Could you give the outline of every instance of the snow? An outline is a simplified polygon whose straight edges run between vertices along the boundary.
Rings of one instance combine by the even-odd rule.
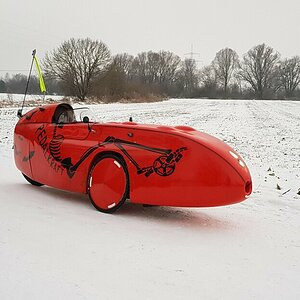
[[[20,104],[17,102],[22,102],[24,99],[24,94],[18,94],[4,93],[0,93],[0,101],[11,101],[9,102]],[[36,101],[40,101],[42,100],[44,96],[42,95],[34,95],[28,94],[27,96],[26,94],[26,99],[29,101],[33,100]],[[45,98],[46,99],[60,100],[64,98],[63,96],[55,95],[46,95]]]
[[[224,207],[191,209],[162,207],[147,207],[126,203],[117,213],[110,215],[97,212],[89,202],[88,197],[45,187],[35,187],[28,184],[14,166],[12,151],[13,127],[16,121],[16,109],[0,108],[0,149],[1,153],[0,194],[0,299],[211,299],[300,299],[300,197],[298,193],[300,186],[300,102],[284,101],[250,101],[173,99],[165,102],[146,104],[105,104],[91,107],[101,121],[127,121],[131,115],[135,122],[175,125],[187,125],[216,136],[225,141],[241,154],[247,163],[253,176],[254,190],[250,198],[239,204]]]

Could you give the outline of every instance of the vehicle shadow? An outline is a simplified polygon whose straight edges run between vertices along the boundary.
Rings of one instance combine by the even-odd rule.
[[[36,187],[25,183],[21,185],[22,189],[26,189],[26,192],[30,191],[31,195],[35,193],[35,199],[39,195],[45,197],[45,195],[51,199],[51,201],[68,202],[72,205],[76,205],[78,207],[84,208],[85,212],[88,210],[98,213],[113,220],[114,218],[136,220],[140,222],[153,222],[153,224],[163,224],[173,226],[179,226],[180,228],[201,229],[205,229],[230,230],[237,227],[234,223],[224,218],[217,217],[212,213],[210,213],[208,208],[204,209],[198,208],[184,208],[174,207],[154,206],[144,207],[143,205],[131,203],[129,201],[125,202],[123,206],[113,214],[105,214],[95,211],[95,209],[90,202],[87,195],[65,191],[45,186],[41,187]],[[205,212],[200,210],[205,210]]]
[[[26,184],[22,184],[22,189],[26,189],[26,191],[30,191],[30,192],[35,194],[36,195],[42,195],[51,198],[51,201],[70,202],[71,202],[76,205],[88,207],[90,207],[90,203],[87,195],[82,194],[78,193],[70,192],[53,188],[46,186],[38,187],[30,185],[25,183]]]
[[[237,227],[236,225],[224,218],[217,217],[209,213],[206,208],[207,213],[201,211],[201,208],[189,208],[171,207],[157,206],[145,207],[142,205],[126,202],[115,214],[119,216],[124,216],[149,222],[149,221],[163,223],[168,225],[177,226],[182,228],[207,229],[214,229],[229,230]]]

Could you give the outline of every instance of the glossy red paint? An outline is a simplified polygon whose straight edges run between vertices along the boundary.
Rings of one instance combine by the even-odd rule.
[[[89,175],[88,180],[88,186],[89,194],[96,207],[102,209],[102,210],[111,209],[119,205],[123,198],[127,196],[126,193],[126,180],[127,180],[125,171],[120,163],[115,159],[111,157],[104,157],[95,164],[92,168]]]
[[[64,119],[64,123],[58,122],[64,118],[58,113],[65,110],[72,111],[71,105],[63,104],[54,104],[32,109],[20,119],[15,128],[14,145],[15,162],[18,169],[32,180],[57,188],[82,193],[89,193],[96,204],[101,195],[104,200],[98,203],[98,208],[107,207],[120,201],[128,183],[128,189],[126,197],[130,198],[131,202],[166,206],[199,207],[225,205],[240,202],[250,195],[252,191],[252,182],[249,170],[241,157],[228,145],[216,138],[186,126],[180,126],[174,127],[138,124],[133,122],[115,123],[85,123],[81,121],[74,122]],[[95,166],[95,162],[99,161],[103,155],[111,155],[122,163],[119,173],[113,158],[103,160]],[[89,174],[92,174],[92,186],[89,181]],[[128,175],[124,176],[123,165]]]

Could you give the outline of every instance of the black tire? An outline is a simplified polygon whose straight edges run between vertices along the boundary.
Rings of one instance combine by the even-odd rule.
[[[23,173],[22,174],[27,181],[31,184],[35,186],[43,186],[44,184],[37,182],[33,180],[27,176]]]
[[[124,203],[128,197],[129,195],[129,176],[127,167],[125,161],[121,158],[116,155],[112,154],[105,154],[95,161],[92,166],[89,172],[87,184],[88,188],[87,189],[90,200],[93,206],[99,211],[105,213],[112,213],[119,209]],[[112,207],[108,208],[101,207],[95,202],[99,202],[99,198],[96,199],[98,200],[92,198],[91,192],[91,188],[92,186],[91,181],[91,177],[93,173],[94,170],[99,163],[105,160],[106,159],[113,159],[115,163],[117,163],[125,176],[125,182],[124,193],[123,193],[121,198],[118,200],[116,205]]]

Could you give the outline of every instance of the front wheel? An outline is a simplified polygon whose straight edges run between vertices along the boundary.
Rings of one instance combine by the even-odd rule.
[[[23,173],[22,174],[27,181],[31,184],[37,186],[43,186],[44,184],[38,182],[33,180]]]
[[[125,163],[122,159],[117,156],[113,154],[106,154],[95,161],[89,173],[88,180],[88,192],[91,202],[96,209],[102,212],[107,213],[111,213],[115,211],[122,206],[128,196],[129,190],[129,177],[127,168]]]

